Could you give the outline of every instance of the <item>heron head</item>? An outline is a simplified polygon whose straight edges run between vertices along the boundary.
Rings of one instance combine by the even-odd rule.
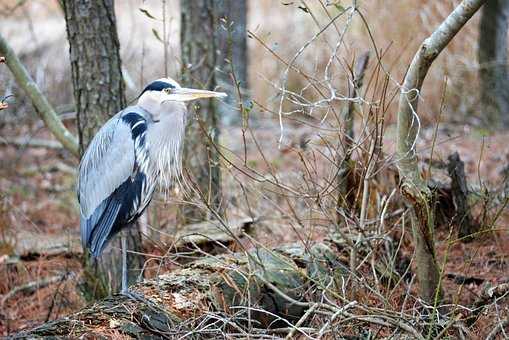
[[[155,100],[156,100],[161,104],[168,101],[179,102],[185,102],[198,99],[218,97],[219,98],[226,97],[227,93],[181,87],[176,81],[170,78],[162,78],[152,82],[145,87],[139,98],[140,100],[144,97],[150,97]]]

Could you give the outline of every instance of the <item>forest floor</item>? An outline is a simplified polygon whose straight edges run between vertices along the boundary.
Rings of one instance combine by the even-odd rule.
[[[62,317],[83,307],[85,303],[77,290],[81,277],[81,267],[77,209],[74,191],[74,169],[75,163],[65,151],[42,148],[0,145],[0,275],[3,279],[0,283],[0,336]],[[439,262],[445,261],[444,278],[445,300],[468,306],[477,300],[486,286],[509,282],[509,212],[506,208],[492,227],[493,231],[481,234],[471,243],[456,242],[451,244],[448,225],[437,228],[437,246]],[[464,162],[470,187],[494,189],[504,182],[504,168],[509,162],[509,151],[506,132],[486,136],[470,127],[440,128],[433,159],[446,161],[449,154],[457,150]],[[254,131],[262,149],[269,150],[269,162],[277,173],[299,172],[299,166],[292,151],[302,138],[310,138],[313,131],[306,127],[289,130],[285,148],[275,148],[277,129],[260,128]],[[321,241],[327,236],[327,228],[320,225],[320,221],[310,222],[319,226],[313,232],[298,230],[284,219],[270,218],[260,224],[251,236],[263,245],[272,246],[303,241],[300,232],[306,233],[308,240]],[[182,203],[181,195],[176,194],[177,199],[169,195],[167,202],[162,195],[149,211],[148,221],[156,228],[170,224],[176,225],[176,205]],[[433,128],[423,129],[419,150],[429,150],[433,137]],[[402,258],[410,259],[414,250],[407,234],[400,250]],[[164,248],[147,240],[145,246],[149,254],[164,254]],[[481,317],[475,327],[481,331],[486,323],[499,316],[495,313]],[[248,157],[250,164],[262,163],[262,158],[249,146]],[[385,148],[387,153],[391,153],[393,140],[390,126],[385,135]],[[228,129],[227,140],[241,138],[240,129]],[[236,212],[232,206],[230,217],[247,215],[239,202]],[[11,129],[4,128],[1,134],[6,138],[15,136]],[[51,241],[66,245],[65,249],[51,249]],[[229,151],[242,155],[242,144]],[[262,203],[256,202],[257,213],[265,209]],[[503,309],[509,308],[507,299],[498,305]],[[482,217],[478,208],[474,217],[479,221]],[[36,137],[47,138],[47,134],[42,130]],[[150,277],[156,271],[148,269],[146,276]],[[240,193],[230,195],[240,201]],[[20,129],[15,135],[22,135],[27,132]],[[226,186],[231,177],[225,176]],[[397,229],[395,235],[401,234]]]

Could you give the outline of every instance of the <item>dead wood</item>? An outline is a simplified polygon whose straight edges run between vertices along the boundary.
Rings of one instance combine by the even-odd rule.
[[[473,237],[472,235],[479,231],[479,224],[476,223],[472,216],[468,202],[468,191],[466,177],[464,167],[464,162],[460,159],[459,154],[456,152],[448,157],[448,171],[451,178],[451,189],[452,197],[455,208],[455,212],[454,222],[459,226],[458,237],[464,241],[472,241]]]
[[[167,227],[160,230],[154,231],[159,235],[161,240],[166,244],[173,246],[174,249],[187,249],[199,247],[208,250],[218,245],[228,245],[236,239],[242,237],[244,233],[251,234],[260,218],[242,218],[229,221],[227,225],[223,225],[220,221],[212,220],[178,227],[173,225]]]
[[[369,61],[369,52],[364,52],[359,58],[356,63],[355,68],[352,72],[352,83],[348,88],[348,95],[350,99],[343,113],[344,127],[342,142],[342,148],[345,154],[336,156],[341,160],[338,168],[337,179],[337,183],[339,191],[337,202],[338,208],[342,207],[347,210],[353,208],[355,199],[356,183],[354,171],[355,164],[352,162],[351,158],[354,147],[354,114],[356,102],[353,100],[358,97],[362,86],[364,77]],[[342,219],[339,213],[337,217],[338,222]]]
[[[459,274],[453,273],[447,273],[446,276],[449,279],[453,280],[455,284],[462,285],[468,285],[472,284],[479,285],[485,282],[485,279],[477,277],[471,276],[467,276]]]
[[[57,275],[45,278],[35,281],[29,282],[20,286],[18,286],[9,291],[7,294],[3,295],[0,301],[0,305],[3,310],[6,301],[12,298],[17,294],[22,292],[25,293],[32,293],[42,288],[46,287],[50,285],[66,279],[69,275],[65,273],[63,274]]]
[[[481,294],[474,304],[473,307],[473,311],[466,320],[466,325],[471,326],[479,317],[484,310],[486,306],[491,304],[497,300],[509,296],[509,283],[504,283],[494,286],[489,283],[485,285]]]
[[[208,257],[188,264],[176,271],[161,275],[155,279],[138,284],[132,288],[151,302],[129,299],[118,294],[98,302],[62,319],[46,323],[36,328],[16,334],[14,338],[57,336],[68,337],[109,337],[115,335],[138,338],[144,337],[157,338],[196,337],[203,335],[213,338],[232,328],[239,331],[249,321],[254,328],[276,328],[289,326],[288,322],[297,323],[312,304],[314,286],[330,286],[335,289],[334,282],[341,282],[344,274],[342,264],[326,244],[316,244],[309,252],[300,246],[289,246],[271,250],[260,248],[248,252]]]
[[[160,241],[175,250],[201,248],[205,250],[209,250],[220,244],[224,245],[228,245],[237,238],[241,238],[244,234],[251,234],[259,219],[257,218],[242,218],[244,219],[231,220],[226,226],[217,221],[208,221],[179,227],[171,226],[155,231],[159,236]],[[21,257],[54,256],[65,254],[82,254],[82,249],[78,233],[45,234],[34,232],[23,231],[17,234],[17,241],[15,247],[15,254]]]
[[[50,256],[54,256],[64,254],[78,254],[82,253],[81,245],[78,234],[65,233],[53,234],[49,234],[34,232],[23,231],[16,234],[15,254],[21,257],[36,257],[41,255]]]
[[[0,140],[1,143],[8,145],[12,145],[18,147],[26,147],[41,148],[61,150],[64,148],[61,143],[57,141],[45,139],[33,138],[20,137],[10,138],[5,138],[5,137]],[[4,104],[0,104],[0,109],[5,108],[1,106]]]

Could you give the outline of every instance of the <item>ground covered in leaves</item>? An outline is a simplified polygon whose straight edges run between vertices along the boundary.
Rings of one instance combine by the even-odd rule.
[[[78,224],[73,191],[74,164],[65,151],[5,145],[0,147],[2,204],[0,224],[0,273],[5,278],[0,284],[1,303],[0,332],[5,335],[63,317],[84,307],[86,303],[79,293],[81,274],[80,248],[76,243]],[[507,228],[508,215],[507,210],[501,210],[498,220],[469,243],[455,241],[457,225],[442,223],[437,230],[437,245],[439,262],[443,265],[443,281],[447,314],[466,318],[473,313],[471,309],[484,298],[487,288],[508,282],[509,240]],[[383,304],[390,304],[390,310],[403,310],[414,317],[422,312],[415,284],[407,285],[415,280],[411,259],[413,251],[409,223],[405,229],[401,229],[401,202],[394,201],[394,215],[387,219],[385,236],[391,239],[391,246],[398,246],[394,266],[396,274],[391,280],[402,280],[407,284],[388,285],[382,271],[373,269],[387,260],[387,246],[375,247],[376,254],[358,268],[356,276],[367,285],[348,292],[347,299],[372,308],[388,308]],[[504,134],[478,138],[455,132],[451,133],[455,143],[440,143],[440,138],[452,138],[447,136],[439,136],[436,148],[436,159],[444,161],[453,150],[458,150],[465,162],[469,183],[473,188],[479,188],[479,178],[484,188],[498,188],[503,182],[503,159],[507,159],[509,151],[503,146]],[[303,227],[271,214],[262,215],[261,209],[266,207],[258,202],[252,205],[259,220],[249,237],[241,239],[241,244],[227,243],[228,251],[239,251],[263,246],[270,247],[292,243],[305,247],[330,237],[330,225],[319,219],[308,221]],[[189,254],[165,253],[167,240],[150,229],[150,236],[145,242],[147,253],[154,257],[146,272],[146,278],[180,268],[179,263],[189,262]],[[296,172],[300,166],[291,154],[304,151],[293,142],[309,135],[309,131],[296,129],[286,147],[271,155],[270,164],[277,173]],[[502,322],[507,316],[507,299],[503,297],[490,307],[484,309],[468,328],[469,334],[485,334],[498,320]],[[176,206],[184,201],[179,192],[174,192],[167,202],[162,194],[150,210],[148,224],[155,220],[159,228],[176,223]],[[486,214],[477,201],[474,216],[479,223],[490,224],[500,204]],[[165,301],[165,307],[176,309],[181,304],[191,303],[188,297],[169,294],[173,301]],[[343,265],[349,266],[349,249],[338,246],[335,250]],[[262,169],[266,166],[251,148],[249,157],[252,167]],[[230,206],[233,217],[245,214],[246,208],[239,203]],[[261,129],[255,133],[259,140],[264,140],[264,136],[275,132]],[[390,335],[390,329],[373,327],[373,333]],[[424,151],[431,141],[425,139],[420,146]],[[153,260],[162,255],[169,257],[171,261]],[[194,307],[179,316],[190,317]],[[323,319],[319,315],[313,319],[316,326]],[[59,240],[58,247],[52,248],[52,240]],[[198,259],[205,255],[195,253],[190,257]],[[344,328],[345,335],[357,328]],[[438,176],[441,169],[432,170]],[[204,310],[208,308],[205,303],[200,308]],[[390,151],[390,139],[386,145]],[[230,196],[238,198],[238,192]],[[43,132],[41,137],[49,137]]]

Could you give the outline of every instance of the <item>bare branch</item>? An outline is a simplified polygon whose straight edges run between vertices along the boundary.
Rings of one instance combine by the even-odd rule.
[[[415,142],[419,126],[417,113],[418,103],[421,88],[427,73],[432,63],[453,38],[466,23],[487,0],[464,0],[422,44],[418,51],[415,55],[409,68],[402,87],[399,101],[397,131],[398,129],[398,152],[400,173],[405,178],[411,180],[415,180],[419,177],[417,166],[417,160],[415,156]]]
[[[11,47],[0,33],[0,52],[4,57],[5,62],[11,71],[17,82],[24,90],[34,105],[39,116],[45,123],[47,127],[61,144],[75,156],[79,158],[79,150],[77,138],[63,125],[57,114],[37,85],[33,80]]]
[[[42,139],[36,138],[18,137],[13,138],[0,138],[0,142],[9,145],[13,145],[17,147],[25,147],[42,148],[60,150],[62,149],[62,144],[56,141],[52,140]],[[2,107],[0,103],[0,110]]]

